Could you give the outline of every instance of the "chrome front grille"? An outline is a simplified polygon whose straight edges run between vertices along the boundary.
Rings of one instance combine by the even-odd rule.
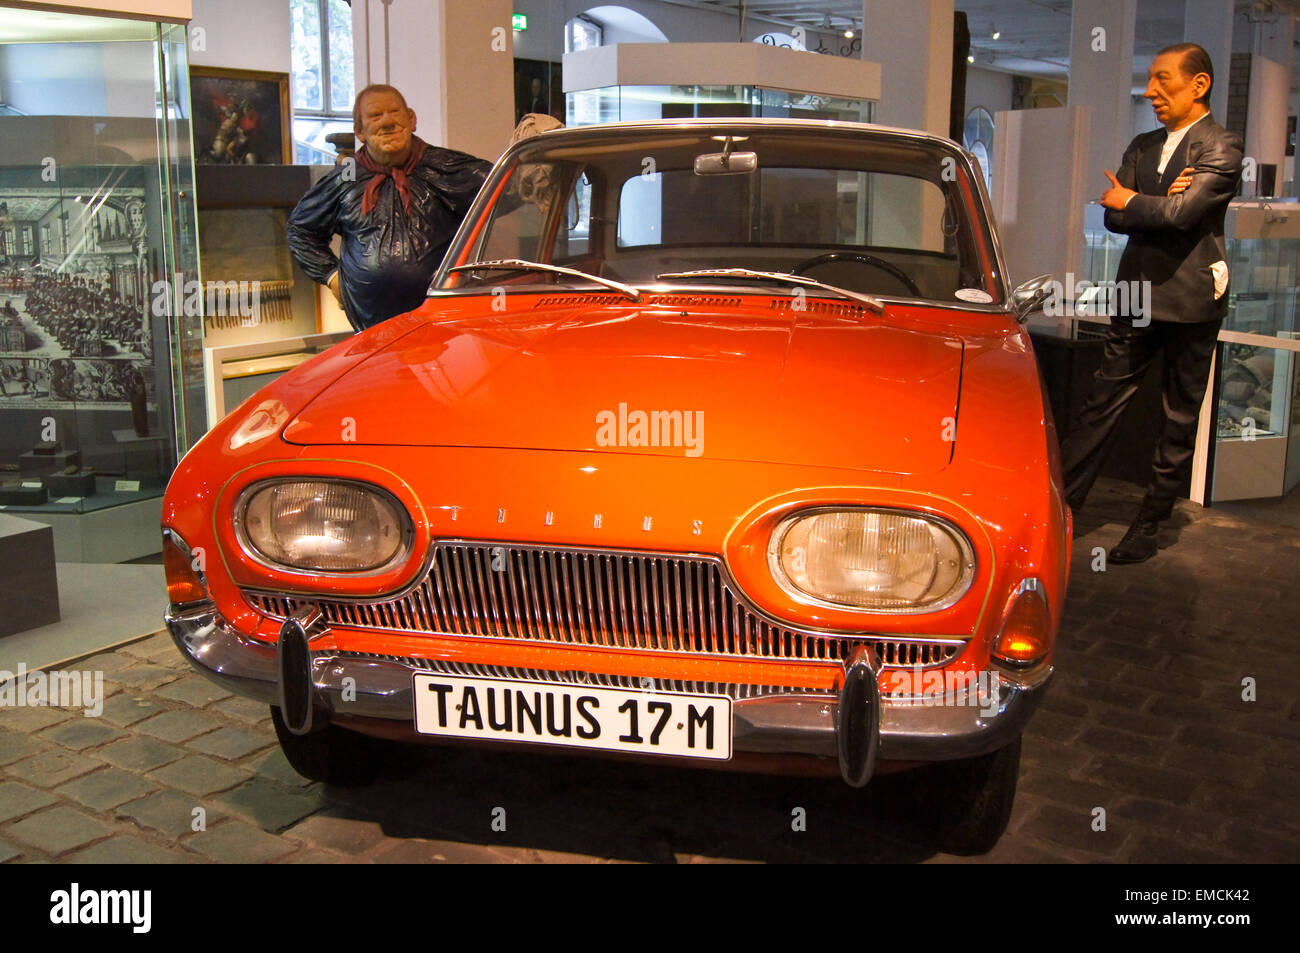
[[[878,636],[870,634],[829,635],[786,626],[757,611],[733,586],[720,560],[713,556],[600,550],[456,540],[437,541],[430,571],[420,584],[399,598],[367,603],[247,592],[251,604],[268,615],[283,619],[306,602],[318,606],[328,624],[363,629],[507,639],[549,644],[790,661],[845,661],[857,644],[872,644],[882,663],[889,666],[940,665],[957,656],[965,640]]]
[[[533,683],[540,682],[622,689],[650,692],[677,692],[691,694],[723,694],[735,701],[777,695],[802,695],[825,696],[829,701],[838,698],[838,691],[833,688],[804,687],[791,685],[754,685],[738,683],[665,679],[612,675],[573,671],[558,671],[512,667],[354,652],[338,652],[336,657],[395,662],[417,669],[452,676],[493,678]]]

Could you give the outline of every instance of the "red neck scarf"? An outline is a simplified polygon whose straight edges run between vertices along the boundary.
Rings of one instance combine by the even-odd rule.
[[[401,168],[382,165],[374,161],[364,146],[356,154],[357,160],[362,167],[375,174],[367,184],[364,191],[362,201],[362,214],[368,216],[377,203],[380,189],[387,178],[391,177],[399,192],[405,209],[409,214],[410,206],[409,175],[419,163],[429,144],[413,135],[411,155]]]

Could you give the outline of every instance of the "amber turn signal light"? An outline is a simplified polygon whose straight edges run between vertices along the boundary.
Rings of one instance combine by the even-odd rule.
[[[1017,668],[1030,666],[1046,658],[1052,647],[1051,620],[1046,598],[1040,582],[1036,579],[1026,579],[1021,585],[1005,617],[1002,629],[994,645],[993,654],[995,659]]]
[[[207,599],[207,593],[200,569],[196,564],[197,557],[173,531],[165,530],[163,534],[163,562],[169,600],[172,605],[181,605]]]

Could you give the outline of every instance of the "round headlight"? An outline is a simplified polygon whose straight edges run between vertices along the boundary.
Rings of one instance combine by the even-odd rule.
[[[811,511],[786,519],[775,529],[769,545],[769,566],[778,583],[798,599],[831,606],[886,612],[932,611],[952,605],[968,590],[975,572],[974,552],[963,533],[948,523],[923,514],[884,509],[855,508]]]
[[[409,544],[407,522],[401,506],[386,493],[351,482],[313,480],[309,481],[279,481],[248,492],[236,513],[240,538],[253,555],[268,562],[294,569],[327,572],[363,572],[379,570],[399,559]]]

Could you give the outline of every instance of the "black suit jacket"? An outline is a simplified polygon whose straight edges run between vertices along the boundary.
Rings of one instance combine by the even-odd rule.
[[[1107,209],[1104,223],[1109,230],[1129,235],[1117,272],[1117,281],[1151,281],[1151,298],[1146,313],[1152,320],[1191,323],[1222,319],[1227,313],[1228,292],[1216,299],[1210,264],[1226,260],[1224,221],[1229,202],[1236,193],[1241,174],[1243,147],[1240,137],[1217,124],[1211,114],[1192,124],[1167,164],[1163,176],[1157,173],[1160,154],[1168,134],[1163,128],[1137,136],[1126,150],[1116,177],[1122,185],[1138,192],[1122,211]],[[1187,165],[1195,168],[1190,186],[1180,194],[1167,196],[1168,188]]]

